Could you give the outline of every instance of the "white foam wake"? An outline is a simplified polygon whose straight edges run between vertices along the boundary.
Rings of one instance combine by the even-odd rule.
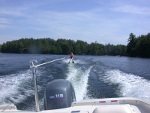
[[[111,71],[107,71],[105,74],[107,75],[104,77],[104,81],[110,83],[119,84],[121,88],[120,91],[120,92],[122,95],[123,96],[143,98],[147,98],[150,99],[150,90],[149,92],[150,86],[150,81],[136,75],[124,73],[124,72],[117,70],[109,70]]]
[[[24,85],[25,82],[32,79],[32,77],[30,73],[30,70],[27,70],[27,72],[17,73],[19,74],[13,74],[5,76],[2,76],[0,79],[0,92],[1,90],[0,97],[0,103],[4,103],[2,104],[9,103],[19,103],[19,102],[24,100],[28,97],[27,96],[33,95],[33,89],[32,91],[31,87],[28,89],[24,89],[26,88],[21,86]]]
[[[92,67],[92,66],[88,68],[88,69],[84,71],[83,69],[82,71],[80,67],[76,67],[75,65],[69,65],[68,69],[67,80],[69,80],[72,84],[75,90],[76,97],[77,101],[83,100],[86,96],[88,83],[88,79],[90,71]]]
[[[76,65],[77,63],[80,64],[88,64],[86,62],[76,59],[73,60]],[[70,59],[65,59],[63,60],[65,63],[69,63]]]

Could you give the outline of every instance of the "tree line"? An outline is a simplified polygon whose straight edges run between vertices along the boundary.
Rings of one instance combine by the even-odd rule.
[[[133,57],[139,57],[150,58],[150,33],[149,33],[146,35],[141,35],[137,37],[132,33],[131,33],[128,40],[127,49],[127,55]]]
[[[65,39],[59,39],[55,40],[50,38],[43,38],[39,39],[29,38],[23,38],[18,40],[10,41],[7,42],[0,45],[0,51],[3,53],[20,53],[39,54],[63,54],[65,55],[70,54],[71,50],[74,54],[81,55],[111,55],[115,56],[117,55],[122,56],[141,57],[150,58],[150,33],[146,34],[148,35],[143,35],[136,37],[132,32],[129,36],[128,43],[127,45],[123,45],[119,44],[118,45],[108,44],[102,44],[95,42],[93,42],[89,44],[86,42],[81,40],[73,41],[75,40]]]
[[[86,42],[81,40],[73,41],[75,40],[61,39],[56,40],[49,38],[43,38],[39,39],[27,38],[22,38],[22,39],[11,41],[4,43],[1,46],[1,52],[4,53],[23,53],[40,54],[62,54],[66,55],[70,53],[71,51],[75,54],[82,55],[120,55],[125,56],[126,54],[126,46],[124,45],[119,45],[105,44],[107,45],[100,44],[96,42],[93,42],[89,44]]]

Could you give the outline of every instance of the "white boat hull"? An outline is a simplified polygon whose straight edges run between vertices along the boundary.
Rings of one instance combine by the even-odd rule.
[[[86,100],[78,102],[76,102],[72,103],[72,106],[68,108],[58,109],[50,110],[40,111],[40,113],[150,113],[150,104],[139,99],[133,98],[129,98],[126,97],[122,98],[108,98],[100,99]],[[32,113],[35,111],[23,111],[17,110],[16,106],[14,105],[1,105],[0,108],[0,112],[9,113]]]

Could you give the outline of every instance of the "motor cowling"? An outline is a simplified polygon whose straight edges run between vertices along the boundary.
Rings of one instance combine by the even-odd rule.
[[[55,80],[51,82],[48,83],[45,90],[44,99],[44,106],[45,110],[57,109],[62,108],[66,108],[71,106],[72,102],[76,101],[76,99],[74,89],[71,83],[67,80],[62,79],[58,79],[56,80]]]

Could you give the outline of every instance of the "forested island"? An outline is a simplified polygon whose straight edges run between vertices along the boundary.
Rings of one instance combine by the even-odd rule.
[[[29,38],[23,38],[18,40],[10,41],[7,42],[0,45],[0,52],[3,53],[16,53],[43,54],[61,54],[66,55],[70,53],[72,51],[75,53],[73,54],[82,55],[110,55],[117,56],[115,55],[122,56],[141,57],[150,58],[150,33],[146,34],[148,35],[143,35],[136,37],[132,32],[129,36],[127,45],[123,45],[119,44],[118,45],[108,44],[102,44],[95,42],[93,42],[89,44],[86,42],[81,40],[73,41],[75,40],[61,39],[56,40],[49,38],[43,38],[39,39]]]

